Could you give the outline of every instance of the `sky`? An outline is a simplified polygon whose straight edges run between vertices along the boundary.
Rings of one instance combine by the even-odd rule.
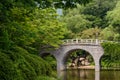
[[[62,15],[63,15],[62,11],[63,10],[59,8],[58,10],[57,8],[57,14]]]

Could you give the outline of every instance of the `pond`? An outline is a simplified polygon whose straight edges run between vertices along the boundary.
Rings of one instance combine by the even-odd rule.
[[[79,70],[69,70],[63,71],[61,72],[62,78],[62,80],[120,80],[120,71],[118,70],[110,70],[109,69],[103,70],[99,71],[101,72],[96,72],[93,70],[89,70],[81,69],[83,70],[77,69]]]

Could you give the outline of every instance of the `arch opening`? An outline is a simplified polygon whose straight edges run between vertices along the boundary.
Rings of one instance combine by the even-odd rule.
[[[66,68],[67,69],[75,68],[76,70],[76,68],[83,69],[94,69],[95,68],[94,65],[95,67],[95,62],[92,55],[87,51],[82,49],[73,49],[69,51],[68,51],[64,57],[63,61]]]

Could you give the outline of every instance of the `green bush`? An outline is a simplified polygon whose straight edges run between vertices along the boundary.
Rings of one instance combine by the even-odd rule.
[[[12,50],[8,51],[0,52],[0,80],[46,80],[39,77],[40,76],[51,76],[51,74],[52,70],[50,65],[48,63],[38,56],[31,54],[30,54],[24,49],[16,46],[12,48],[10,49]]]
[[[102,45],[104,49],[104,54],[102,58],[101,63],[102,67],[109,67],[116,68],[120,68],[120,55],[119,57],[120,53],[120,43],[110,42],[104,42],[106,43],[102,43]]]
[[[59,80],[57,79],[52,77],[44,76],[40,76],[35,80]]]
[[[43,58],[45,61],[49,63],[53,70],[56,70],[57,66],[57,62],[55,58],[51,55],[47,55],[49,56],[46,56]]]
[[[24,80],[24,79],[15,66],[9,57],[4,53],[0,52],[0,80]]]

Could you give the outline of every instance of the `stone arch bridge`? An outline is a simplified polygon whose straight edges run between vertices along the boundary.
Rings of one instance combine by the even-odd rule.
[[[52,54],[56,59],[57,61],[57,71],[59,74],[59,71],[64,70],[66,69],[66,65],[64,64],[66,64],[66,60],[71,51],[77,50],[79,49],[84,50],[88,52],[89,52],[89,54],[93,57],[95,64],[95,71],[100,71],[100,59],[104,53],[104,51],[101,45],[101,44],[103,41],[104,40],[92,39],[68,39],[63,41],[65,42],[57,49],[48,51],[44,51],[39,54],[48,53]]]

